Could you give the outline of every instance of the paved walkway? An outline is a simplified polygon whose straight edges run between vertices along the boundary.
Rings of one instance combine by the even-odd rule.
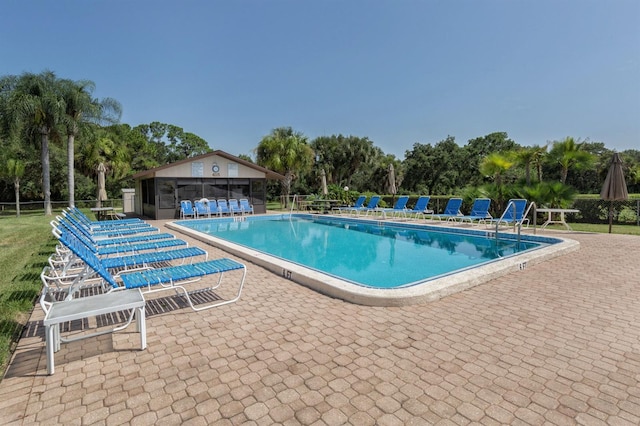
[[[56,375],[46,376],[41,310],[36,308],[0,388],[0,422],[7,424],[234,424],[400,425],[409,424],[583,424],[640,425],[640,237],[596,234],[562,233],[581,242],[580,250],[431,303],[399,308],[364,307],[325,297],[251,264],[242,298],[238,303],[196,314],[187,308],[162,313],[149,309],[147,350],[136,350],[139,340],[135,333],[119,333],[63,346],[56,356]],[[228,256],[213,247],[207,247],[212,257]]]

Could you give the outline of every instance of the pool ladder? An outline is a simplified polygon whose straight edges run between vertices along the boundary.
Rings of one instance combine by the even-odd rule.
[[[514,221],[514,231],[515,233],[517,228],[517,242],[519,247],[521,240],[521,234],[522,224],[524,221],[533,207],[533,220],[534,234],[536,234],[536,209],[537,211],[536,203],[532,201],[527,208],[523,214],[522,218],[519,222]],[[499,225],[510,208],[514,209],[513,210],[513,215],[514,219],[517,215],[516,206],[514,203],[510,201],[502,215],[498,221],[496,221],[495,237],[496,241],[496,248],[499,238]]]
[[[290,218],[292,217],[294,206],[296,206],[298,201],[298,195],[296,194],[294,194],[292,200],[290,208]]]

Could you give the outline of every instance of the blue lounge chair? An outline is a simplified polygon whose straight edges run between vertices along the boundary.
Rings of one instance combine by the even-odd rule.
[[[164,234],[163,238],[153,239],[127,239],[125,238],[121,241],[113,243],[117,239],[107,240],[110,244],[98,244],[81,233],[75,232],[66,228],[62,230],[58,227],[53,227],[51,232],[58,240],[63,232],[71,232],[73,236],[81,240],[88,246],[92,247],[95,253],[100,256],[119,255],[129,253],[138,253],[151,250],[158,251],[165,249],[188,245],[186,241],[176,238],[170,234]]]
[[[218,208],[220,215],[228,214],[232,214],[231,210],[226,199],[219,199],[217,200],[218,206]]]
[[[180,218],[183,219],[190,217],[194,218],[196,217],[196,213],[193,206],[192,202],[189,200],[182,200],[180,203]]]
[[[168,233],[151,233],[149,234],[145,234],[131,235],[117,238],[99,239],[94,239],[89,235],[87,237],[95,247],[103,247],[134,244],[138,243],[164,240],[175,239],[175,235]],[[75,234],[81,234],[86,236],[86,234],[82,233],[74,226],[67,221],[61,221],[51,220],[52,230],[57,239],[64,228]]]
[[[216,201],[217,200],[209,200],[208,202],[208,206],[210,214],[220,216],[220,210]]]
[[[478,223],[486,223],[487,221],[493,219],[489,212],[491,200],[487,198],[479,198],[475,199],[473,204],[469,215],[462,216],[457,218],[461,223],[465,221],[469,221],[469,223],[477,222]]]
[[[358,197],[353,206],[341,207],[336,207],[335,210],[337,210],[339,214],[342,214],[342,212],[348,212],[352,210],[353,209],[358,209],[363,207],[366,200],[366,196],[362,195]]]
[[[414,205],[413,209],[406,210],[405,215],[415,215],[416,219],[420,215],[424,217],[427,214],[432,214],[433,210],[428,209],[428,205],[430,200],[430,196],[420,196]]]
[[[405,212],[406,210],[406,205],[410,196],[400,196],[392,208],[377,208],[375,211],[381,213],[382,217],[386,219],[388,213],[392,217],[402,214],[400,215],[406,216]]]
[[[239,200],[241,209],[244,215],[245,214],[254,214],[254,210],[253,206],[249,203],[248,199],[241,199]]]
[[[109,222],[101,221],[93,221],[88,218],[81,210],[76,207],[70,207],[66,210],[71,214],[72,214],[78,218],[78,220],[89,225],[108,225],[129,224],[144,223],[141,219],[135,218],[123,219],[119,219],[116,221]]]
[[[170,249],[162,251],[157,250],[141,253],[137,253],[129,255],[122,255],[110,257],[106,257],[101,260],[104,266],[109,269],[117,270],[121,272],[133,269],[147,269],[157,264],[174,261],[178,260],[183,263],[187,261],[193,263],[194,259],[201,256],[207,261],[208,253],[204,250],[197,247],[186,247],[184,248]],[[59,240],[63,244],[71,251],[70,243],[83,246],[97,256],[99,253],[99,249],[93,246],[85,239],[77,237],[70,232],[64,231],[60,236]],[[75,259],[71,258],[68,260],[75,263]]]
[[[522,225],[526,222],[528,227],[529,219],[524,216],[527,204],[527,199],[510,199],[503,213],[500,218],[490,220],[487,224],[506,225],[512,225],[517,226]]]
[[[63,217],[57,216],[56,218],[61,225],[71,227],[84,234],[92,239],[97,240],[122,237],[127,236],[147,234],[158,232],[158,229],[147,224],[144,226],[127,226],[109,227],[96,229],[92,229],[80,223],[70,215],[66,215]],[[52,225],[54,225],[56,221],[51,221]]]
[[[141,220],[134,220],[130,221],[126,220],[100,221],[91,221],[83,214],[78,214],[78,210],[67,209],[62,211],[62,216],[75,223],[91,231],[98,231],[120,229],[130,229],[151,227],[151,225]]]
[[[442,214],[431,214],[430,216],[431,220],[436,219],[440,220],[445,219],[448,221],[451,221],[463,215],[460,211],[460,208],[462,204],[462,198],[452,198],[448,200],[448,201]]]
[[[197,218],[204,217],[210,217],[210,213],[208,203],[203,200],[199,200],[194,202],[195,211],[196,215]]]
[[[367,215],[371,212],[375,211],[379,202],[381,196],[373,195],[366,206],[358,208],[354,207],[350,209],[350,212],[356,215],[358,215],[362,212],[364,212],[366,216]]]
[[[198,311],[236,302],[240,297],[246,275],[246,269],[245,265],[230,259],[224,258],[183,265],[127,273],[116,277],[109,272],[100,259],[82,244],[76,241],[66,239],[69,234],[64,234],[61,241],[71,249],[85,264],[85,268],[68,290],[67,300],[73,299],[84,280],[98,274],[107,290],[114,291],[125,289],[139,288],[146,293],[162,291],[181,291],[189,305],[194,311]],[[235,295],[228,299],[216,297],[214,301],[208,304],[200,306],[194,305],[190,293],[184,286],[200,280],[204,277],[216,274],[220,275],[215,284],[206,288],[206,290],[214,290],[221,287],[224,273],[232,271],[242,271],[240,282]],[[194,290],[200,292],[205,289]]]
[[[232,215],[238,214],[242,215],[244,213],[243,212],[237,199],[228,199],[228,205]]]

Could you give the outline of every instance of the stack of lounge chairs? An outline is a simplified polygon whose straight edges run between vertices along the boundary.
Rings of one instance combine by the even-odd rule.
[[[254,214],[254,209],[247,198],[237,199],[226,199],[210,200],[205,198],[192,202],[189,200],[182,200],[180,203],[180,219],[195,218],[209,218],[213,216],[238,215]]]
[[[206,251],[198,247],[191,247],[185,242],[168,233],[160,233],[158,229],[139,219],[107,221],[102,222],[92,221],[78,209],[68,209],[51,222],[53,235],[60,241],[40,276],[44,286],[40,302],[45,314],[44,324],[46,328],[48,373],[52,374],[54,370],[54,352],[60,348],[60,343],[120,330],[128,325],[136,315],[142,350],[146,345],[144,318],[144,295],[165,291],[175,294],[195,311],[205,310],[235,302],[240,298],[246,275],[245,265],[229,258],[210,260]],[[84,331],[70,338],[61,336],[61,323],[121,311],[131,312],[125,325],[88,334]],[[222,291],[223,277],[229,274],[237,279],[235,287]],[[212,291],[211,297],[201,297],[202,291]]]

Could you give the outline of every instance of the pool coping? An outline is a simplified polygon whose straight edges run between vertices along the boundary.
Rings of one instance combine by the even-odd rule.
[[[579,242],[566,238],[537,236],[523,233],[523,239],[544,242],[553,240],[554,244],[496,261],[406,287],[379,289],[361,286],[338,278],[256,250],[199,232],[181,225],[177,221],[165,224],[168,228],[185,234],[195,239],[219,248],[245,260],[249,261],[285,278],[314,290],[322,294],[356,304],[370,306],[403,306],[430,302],[463,291],[504,275],[524,270],[529,266],[572,252],[580,248]],[[362,218],[339,217],[340,219],[378,223],[404,227],[411,229],[445,229],[450,232],[477,235],[495,235],[493,231],[430,225],[407,222],[396,222]],[[289,217],[289,214],[270,214],[257,216],[239,216],[215,219],[210,219],[222,222],[240,222],[246,220],[265,220],[276,217]],[[297,217],[331,218],[330,215],[315,215],[293,214]],[[516,238],[515,234],[500,232],[501,237],[512,239]]]

